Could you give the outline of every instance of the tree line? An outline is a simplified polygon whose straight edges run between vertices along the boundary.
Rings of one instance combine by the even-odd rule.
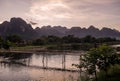
[[[79,47],[82,47],[87,49],[86,47],[92,48],[90,47],[95,47],[98,45],[96,44],[108,43],[112,44],[116,42],[120,42],[120,40],[118,40],[114,38],[107,37],[101,38],[96,38],[89,35],[81,38],[77,37],[73,36],[75,35],[70,35],[62,37],[52,36],[43,36],[37,39],[31,40],[33,39],[29,40],[25,40],[18,35],[12,35],[8,36],[4,37],[5,38],[0,37],[0,47],[1,45],[0,49],[1,48],[9,49],[9,47],[14,46],[21,46],[32,45],[36,46],[51,45],[56,45],[56,47],[49,47],[50,48],[56,48],[63,49],[63,47],[67,49],[79,49]]]
[[[34,40],[33,41],[33,45],[38,45],[51,44],[65,43],[69,44],[70,43],[99,43],[112,42],[117,42],[118,40],[114,38],[107,37],[101,38],[96,38],[89,35],[81,38],[77,37],[76,37],[73,35],[67,35],[69,36],[60,37],[54,36],[50,36],[44,37],[44,36],[38,39]]]

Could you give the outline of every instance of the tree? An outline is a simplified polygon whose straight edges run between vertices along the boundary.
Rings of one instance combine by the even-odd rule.
[[[11,42],[19,44],[19,43],[23,42],[22,38],[20,36],[16,35],[10,35],[12,36],[8,36],[7,35],[6,40],[9,40]]]
[[[90,75],[95,75],[96,81],[98,81],[97,78],[97,71],[100,70],[101,71],[102,70],[106,72],[106,76],[107,74],[108,68],[110,68],[110,66],[114,66],[116,64],[120,63],[120,60],[115,51],[113,48],[106,45],[102,45],[97,48],[93,48],[86,54],[82,56],[81,55],[80,62],[82,62],[78,65],[74,65],[77,66],[79,68],[84,68],[85,71]]]
[[[48,42],[45,43],[50,44],[56,44],[61,43],[61,38],[60,38],[56,36],[49,36],[44,39]]]
[[[0,37],[0,50],[2,48],[3,40],[1,36]]]
[[[33,45],[44,45],[45,44],[45,40],[41,38],[37,39],[33,41]]]
[[[89,35],[88,35],[83,38],[82,39],[83,42],[88,43],[94,43],[96,40],[96,38]]]
[[[81,42],[80,38],[76,37],[73,35],[70,35],[62,37],[63,42],[66,43],[81,43]]]
[[[115,64],[119,64],[120,62],[120,60],[118,54],[117,55],[115,49],[113,49],[113,48],[106,45],[101,45],[103,46],[100,46],[97,50],[99,54],[99,56],[96,64],[98,67],[98,69],[105,71],[107,77],[108,68],[109,70],[110,66],[114,66]]]
[[[2,46],[5,50],[9,50],[11,45],[11,42],[9,40],[5,40],[4,42],[3,40]]]

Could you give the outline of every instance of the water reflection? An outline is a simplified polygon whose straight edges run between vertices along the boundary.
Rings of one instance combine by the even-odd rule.
[[[7,80],[14,81],[12,80],[19,81],[37,80],[42,81],[75,81],[77,80],[78,72],[68,72],[71,70],[78,70],[70,65],[74,64],[72,63],[79,63],[79,55],[73,55],[59,54],[61,53],[55,54],[43,53],[33,54],[13,53],[3,53],[5,54],[0,54],[0,81],[5,81]],[[65,71],[60,71],[62,70],[67,70]],[[45,69],[46,68],[48,69]]]

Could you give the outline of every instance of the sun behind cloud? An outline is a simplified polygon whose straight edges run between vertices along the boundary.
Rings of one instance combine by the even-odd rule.
[[[10,18],[15,17],[20,17],[26,20],[26,19],[31,20],[34,22],[38,23],[37,26],[40,27],[44,25],[60,25],[68,27],[77,26],[85,27],[89,27],[90,25],[94,25],[99,28],[106,27],[115,28],[120,30],[120,21],[119,23],[120,17],[120,0],[93,0],[95,1],[89,0],[0,0],[0,7],[1,11],[0,16],[0,21],[10,20]]]
[[[41,2],[40,1],[33,3],[33,4],[30,9],[30,12],[27,13],[27,16],[29,16],[33,18],[36,18],[36,20],[47,20],[51,19],[49,20],[56,18],[70,18],[69,10],[70,8],[66,5],[64,3],[63,4],[61,0],[55,0],[57,1],[53,0],[47,0],[49,1],[45,4],[41,4]]]

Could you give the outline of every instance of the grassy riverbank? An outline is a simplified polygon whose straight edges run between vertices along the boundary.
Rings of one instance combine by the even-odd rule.
[[[97,76],[98,76],[98,81],[120,81],[120,77],[119,79],[120,75],[119,77],[120,73],[120,65],[114,65],[116,66],[112,66],[111,69],[110,67],[107,73],[107,76],[105,78],[105,72],[104,71],[100,71]],[[93,81],[95,81],[94,79]]]
[[[51,49],[47,49],[47,46],[26,46],[22,47],[11,47],[10,50],[8,50],[0,49],[0,52],[3,53],[20,53],[18,54],[22,53],[29,54],[30,53],[34,53],[39,54],[41,51],[41,53],[54,54],[60,54],[73,55],[79,55],[87,53],[85,52],[87,51],[79,50],[61,50]]]

